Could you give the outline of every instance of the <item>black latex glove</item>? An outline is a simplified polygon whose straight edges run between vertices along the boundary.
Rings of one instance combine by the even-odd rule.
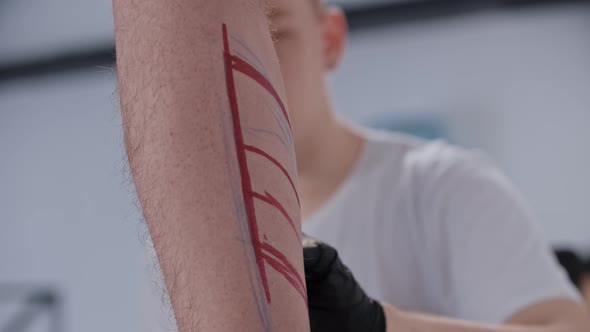
[[[328,245],[304,236],[303,244],[305,273],[309,308],[310,323],[312,332],[386,332],[385,316],[382,306],[376,301],[367,296],[350,271],[341,261],[336,250]]]

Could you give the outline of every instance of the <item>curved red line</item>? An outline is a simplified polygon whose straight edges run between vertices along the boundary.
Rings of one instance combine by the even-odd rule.
[[[284,116],[286,120],[290,127],[291,126],[289,117],[286,108],[277,92],[268,79],[254,67],[239,57],[232,54],[233,68],[244,74],[249,77],[255,81],[268,91],[275,99],[279,105]]]
[[[280,164],[279,161],[274,158],[270,155],[264,151],[256,147],[248,145],[245,145],[245,149],[262,156],[270,161],[281,170],[288,180],[289,181],[295,195],[298,203],[299,208],[300,206],[300,202],[297,190],[293,181],[291,177],[285,167]]]
[[[280,211],[282,215],[286,218],[294,232],[299,240],[301,240],[301,238],[299,232],[296,227],[293,221],[286,210],[270,193],[266,192],[265,193],[266,196],[260,194],[256,192],[253,192],[252,195],[256,198],[274,207]]]
[[[299,274],[295,268],[289,261],[289,260],[286,256],[273,246],[266,242],[262,242],[261,246],[262,250],[264,250],[276,257],[288,270],[297,280],[300,284],[304,285],[303,279]]]
[[[224,57],[228,95],[230,102],[230,107],[232,119],[237,158],[239,166],[243,197],[250,230],[250,236],[255,256],[266,297],[268,303],[271,303],[270,291],[263,260],[261,256],[261,242],[259,238],[256,214],[253,197],[249,194],[252,190],[252,183],[249,172],[245,147],[240,118],[236,89],[233,72],[231,65],[231,54],[227,29],[227,25],[223,24]]]
[[[274,258],[268,255],[263,253],[262,255],[266,262],[279,273],[285,277],[287,281],[291,284],[304,300],[307,304],[307,296],[305,286],[299,283],[299,282],[289,271],[286,267]]]

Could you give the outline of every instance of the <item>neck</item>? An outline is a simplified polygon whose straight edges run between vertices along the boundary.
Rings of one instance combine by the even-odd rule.
[[[299,185],[302,207],[302,216],[305,218],[317,211],[339,188],[342,183],[347,179],[354,167],[364,144],[364,140],[360,134],[344,122],[338,119],[333,112],[325,112],[329,115],[321,122],[321,126],[315,130],[313,135],[306,137],[307,144],[300,144],[297,148],[297,164],[299,180]]]

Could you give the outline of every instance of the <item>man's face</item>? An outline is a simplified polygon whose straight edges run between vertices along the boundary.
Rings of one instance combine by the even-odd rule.
[[[313,129],[318,127],[317,110],[321,108],[325,94],[324,77],[326,69],[324,60],[323,21],[321,10],[314,5],[314,0],[270,0],[269,4],[272,12],[271,21],[275,43],[287,94],[287,101],[294,131],[295,145],[301,144],[306,137],[313,137]]]

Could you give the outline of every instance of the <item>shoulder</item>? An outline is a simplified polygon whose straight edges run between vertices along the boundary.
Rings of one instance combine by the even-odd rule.
[[[425,141],[406,136],[394,134],[374,134],[370,140],[380,146],[381,159],[377,162],[383,170],[377,173],[387,173],[396,174],[396,179],[392,184],[398,188],[394,192],[401,196],[409,209],[415,227],[426,226],[431,227],[435,224],[454,224],[486,222],[486,216],[498,217],[498,212],[520,214],[523,219],[528,219],[527,206],[516,188],[492,160],[481,151],[459,147],[444,141]],[[382,183],[380,185],[387,186],[392,185]],[[468,215],[474,218],[464,218]]]
[[[523,198],[509,180],[490,159],[481,152],[458,147],[442,141],[427,142],[403,137],[385,135],[380,138],[385,165],[399,174],[398,189],[393,191],[402,198],[407,212],[408,236],[412,242],[418,244],[414,251],[422,254],[417,257],[426,290],[426,300],[435,311],[451,317],[490,323],[504,322],[515,313],[536,303],[555,298],[577,298],[550,252],[550,247]]]
[[[413,185],[422,198],[439,199],[445,198],[449,202],[453,197],[464,198],[491,198],[489,196],[508,196],[514,200],[518,195],[514,187],[505,175],[488,156],[481,151],[459,147],[443,141],[434,141],[416,145],[405,154],[403,161],[403,170],[411,177]]]
[[[478,165],[490,164],[490,160],[480,150],[468,149],[454,145],[442,139],[431,141],[408,135],[381,130],[367,129],[363,129],[363,135],[367,141],[369,146],[378,151],[375,155],[379,154],[383,157],[394,157],[399,164],[394,166],[401,167],[410,167],[418,171],[427,171],[429,174],[431,170],[447,171],[457,167],[479,164]]]
[[[465,186],[478,180],[485,182],[500,183],[504,184],[506,180],[501,172],[485,154],[478,150],[468,149],[453,145],[443,140],[427,141],[406,135],[372,130],[367,132],[366,137],[373,151],[372,165],[381,165],[384,172],[393,173],[398,173],[407,185],[413,187],[413,191],[422,189],[424,190],[461,184]]]
[[[405,157],[405,166],[412,170],[414,174],[426,180],[444,183],[450,181],[457,181],[471,177],[475,175],[484,173],[489,174],[498,172],[498,170],[487,156],[479,150],[470,150],[452,145],[444,141],[440,140],[419,145],[407,153]]]
[[[480,151],[461,148],[442,141],[434,141],[416,146],[404,156],[404,168],[407,173],[408,183],[406,187],[412,194],[410,198],[415,219],[415,226],[433,243],[448,246],[459,246],[466,241],[485,243],[482,238],[518,242],[525,237],[543,237],[542,232],[534,221],[534,217],[527,202],[513,183],[490,158]],[[478,244],[473,243],[463,247],[472,247]]]
[[[368,130],[367,139],[371,150],[363,174],[368,176],[365,179],[380,190],[381,196],[402,201],[407,210],[414,227],[427,224],[431,225],[442,219],[451,219],[455,222],[462,218],[452,218],[454,214],[464,214],[469,213],[477,215],[480,220],[486,211],[510,211],[527,214],[526,205],[517,190],[499,168],[481,151],[459,147],[441,140],[433,141],[426,141],[404,135]]]

